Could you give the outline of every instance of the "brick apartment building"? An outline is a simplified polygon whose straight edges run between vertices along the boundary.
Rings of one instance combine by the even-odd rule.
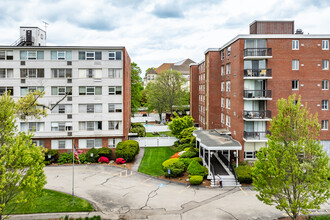
[[[29,118],[17,121],[18,129],[22,131],[35,130],[34,142],[47,148],[63,150],[72,149],[73,142],[78,149],[86,149],[94,147],[115,147],[118,142],[127,139],[130,126],[130,97],[130,58],[125,47],[99,46],[46,46],[45,32],[37,27],[20,27],[20,39],[12,46],[0,46],[0,96],[6,91],[10,91],[12,97],[16,100],[31,91],[38,90],[45,91],[45,96],[39,101],[43,104],[50,106],[62,98],[66,93],[70,94],[44,118],[38,120]]]
[[[199,63],[190,66],[190,74],[191,78],[190,85],[191,96],[190,100],[190,114],[203,129],[226,129],[230,131],[232,137],[241,143],[243,149],[239,151],[239,161],[255,159],[257,150],[266,144],[267,140],[266,135],[269,129],[270,121],[277,113],[276,103],[278,99],[285,98],[293,94],[301,95],[302,104],[308,103],[311,113],[318,113],[318,118],[321,125],[320,138],[325,150],[330,154],[330,142],[329,121],[330,117],[329,102],[330,98],[329,85],[330,74],[329,69],[329,62],[330,56],[329,45],[330,35],[303,34],[300,28],[294,33],[294,21],[255,21],[250,26],[250,34],[239,35],[219,48],[210,48],[205,51],[205,59]]]

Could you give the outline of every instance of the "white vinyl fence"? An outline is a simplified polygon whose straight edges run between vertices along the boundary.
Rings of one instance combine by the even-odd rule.
[[[162,132],[169,131],[169,129],[167,125],[144,125],[146,129],[146,132]]]
[[[130,140],[134,140],[138,142],[140,147],[156,147],[171,146],[175,143],[174,142],[178,140],[177,138],[173,137],[138,137],[136,138],[130,138]]]

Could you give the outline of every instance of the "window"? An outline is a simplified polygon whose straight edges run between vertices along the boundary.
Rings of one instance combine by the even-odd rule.
[[[91,87],[81,87],[80,85],[79,90],[79,95],[102,95],[102,88],[101,86]]]
[[[51,51],[51,60],[72,60],[72,51]]]
[[[224,98],[221,98],[221,107],[225,107],[225,102]]]
[[[256,157],[257,151],[244,151],[244,158],[249,159],[255,159]]]
[[[231,85],[230,81],[227,81],[226,84],[226,91],[229,92],[231,91]]]
[[[52,110],[52,113],[58,113],[62,114],[67,113],[72,113],[72,105],[70,104],[60,104],[56,105]]]
[[[226,73],[227,75],[231,73],[231,67],[230,63],[228,64],[226,64]]]
[[[321,130],[328,130],[328,120],[322,120],[321,123]]]
[[[227,56],[228,58],[231,54],[231,47],[228,47],[227,50]]]
[[[294,90],[298,90],[299,88],[299,80],[292,80],[292,89]]]
[[[0,51],[0,60],[13,60],[13,51],[9,50],[11,51]]]
[[[44,69],[22,69],[21,68],[20,73],[21,78],[44,78]]]
[[[25,96],[27,94],[35,91],[38,90],[42,92],[44,91],[44,87],[42,86],[38,87],[34,86],[29,86],[31,87],[21,87],[20,90],[21,96]]]
[[[61,149],[65,149],[66,147],[66,141],[64,140],[58,140],[58,148]]]
[[[72,78],[72,69],[51,69],[52,74],[52,78]]]
[[[119,130],[120,129],[121,121],[108,121],[109,130]]]
[[[299,70],[299,60],[292,60],[292,70]]]
[[[102,78],[102,69],[80,69],[78,70],[79,74],[79,78]]]
[[[89,131],[96,130],[102,130],[102,121],[81,121],[83,122],[79,122],[79,130],[85,130]]]
[[[322,80],[322,90],[328,90],[329,88],[329,80]]]
[[[36,145],[34,146],[39,146],[43,147],[44,145],[44,140],[32,140],[32,143]]]
[[[23,60],[43,60],[44,58],[44,51],[20,51],[20,59]]]
[[[54,149],[72,149],[72,139],[67,139],[63,140],[51,140],[51,148]],[[80,145],[79,146],[80,148]]]
[[[0,69],[0,78],[13,78],[13,69]]]
[[[108,138],[108,147],[111,148],[115,148],[119,142],[123,141],[122,140],[121,138]]]
[[[20,129],[22,132],[35,131],[33,132],[37,131],[39,132],[40,131],[44,131],[44,122],[21,122],[20,125]]]
[[[121,95],[122,94],[121,87],[122,86],[109,86],[109,95]]]
[[[51,131],[72,131],[72,122],[51,122]]]
[[[109,103],[108,106],[108,111],[111,112],[122,112],[122,104],[118,103]]]
[[[322,40],[322,50],[329,50],[329,40]]]
[[[224,58],[224,50],[223,50],[219,53],[221,53],[221,60],[225,59]]]
[[[322,60],[322,70],[329,70],[329,60]]]
[[[72,95],[72,87],[53,87],[52,85],[51,90],[51,95],[66,95],[68,92],[68,95]]]
[[[292,40],[292,50],[299,50],[299,40]]]
[[[79,51],[79,60],[102,60],[102,52],[98,51]]]
[[[222,92],[225,91],[225,82],[221,82],[221,90]]]
[[[109,69],[108,70],[108,77],[111,78],[122,78],[122,69],[120,68],[111,68]]]
[[[223,113],[221,113],[221,123],[224,124],[225,122],[225,117]]]
[[[224,66],[223,64],[221,67],[221,75],[225,75]]]
[[[102,104],[79,104],[79,113],[102,113]]]
[[[109,60],[121,60],[122,58],[122,52],[120,51],[109,51]]]
[[[230,116],[226,115],[226,124],[229,128],[230,126]]]
[[[322,110],[328,110],[328,100],[322,100]]]
[[[230,109],[230,99],[228,98],[226,98],[226,108],[229,109]]]
[[[102,146],[102,139],[100,138],[98,139],[91,139],[81,140],[84,141],[86,142],[86,148],[101,148]]]
[[[14,91],[13,87],[2,87],[4,86],[0,87],[0,95],[2,95],[6,92],[7,92],[11,95],[9,96],[13,96]]]

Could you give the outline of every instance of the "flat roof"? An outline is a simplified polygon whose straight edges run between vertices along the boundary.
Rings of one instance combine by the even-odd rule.
[[[35,50],[40,49],[77,49],[97,49],[101,50],[108,49],[123,49],[126,47],[122,46],[16,46],[0,45],[0,49],[31,49]]]
[[[214,129],[212,130],[194,130],[193,134],[200,143],[200,146],[207,149],[208,150],[242,150],[242,147],[239,141],[233,139],[230,135],[230,131],[222,129]]]

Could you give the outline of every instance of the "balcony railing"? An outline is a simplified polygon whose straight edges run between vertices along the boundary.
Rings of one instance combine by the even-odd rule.
[[[243,97],[246,98],[271,98],[272,96],[271,90],[244,90],[244,92]]]
[[[248,119],[270,119],[271,117],[271,111],[269,110],[252,111],[248,111],[244,110],[243,114],[243,118]]]
[[[244,49],[244,57],[252,56],[253,57],[259,57],[268,56],[272,56],[272,48],[246,48],[248,49]]]
[[[270,134],[271,134],[270,131],[260,132],[258,131],[254,132],[250,132],[244,131],[244,139],[247,140],[267,140],[267,136],[265,135]]]
[[[272,69],[245,69],[244,72],[244,77],[272,77]]]

